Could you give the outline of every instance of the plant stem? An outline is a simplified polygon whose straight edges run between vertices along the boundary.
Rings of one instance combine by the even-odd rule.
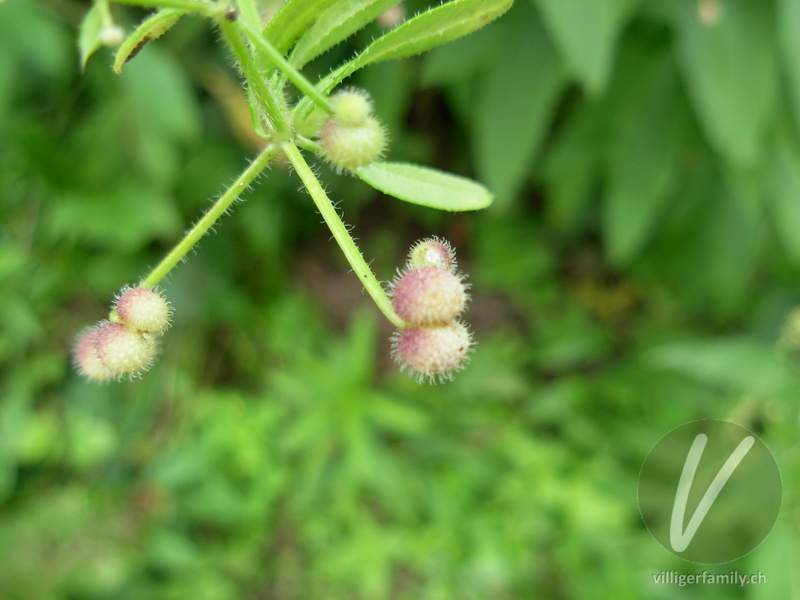
[[[103,27],[113,27],[115,24],[111,15],[109,4],[107,0],[96,0],[95,3],[100,5],[100,9],[102,18]]]
[[[149,288],[158,284],[185,256],[223,215],[264,169],[279,151],[278,145],[270,144],[260,153],[195,225],[187,232],[183,238],[145,278],[140,282],[140,287]]]
[[[223,34],[238,61],[250,89],[254,92],[263,104],[264,111],[275,133],[283,139],[289,136],[289,126],[287,121],[288,111],[281,103],[270,87],[267,81],[260,72],[250,52],[234,24],[228,21],[224,21],[219,24]],[[254,121],[253,125],[256,130],[260,129],[260,124]]]
[[[295,144],[301,148],[309,151],[313,153],[320,153],[322,150],[322,146],[317,142],[307,138],[298,134],[295,140]]]
[[[243,18],[259,26],[261,19],[258,7],[255,0],[236,0],[239,12],[239,18]]]
[[[283,151],[291,163],[311,195],[319,212],[322,216],[351,266],[378,307],[391,323],[400,328],[408,327],[406,323],[395,313],[390,299],[364,259],[362,254],[335,209],[316,176],[308,165],[298,147],[293,142],[285,142],[282,146]]]
[[[329,101],[303,76],[301,72],[288,62],[285,57],[266,40],[261,32],[257,30],[248,22],[240,20],[235,23],[242,32],[268,59],[273,65],[286,75],[291,82],[313,102],[328,113],[332,112]]]
[[[318,81],[315,86],[315,90],[318,95],[324,95],[329,94],[331,90],[347,76],[347,72],[351,68],[352,62],[351,61],[332,71],[326,76]],[[303,123],[313,111],[313,101],[307,96],[300,99],[293,109],[292,114],[293,121],[296,123]]]
[[[196,12],[207,17],[215,18],[224,15],[225,10],[224,5],[215,2],[211,3],[194,0],[111,0],[115,3],[147,7],[156,9],[169,8],[183,9],[192,12]]]

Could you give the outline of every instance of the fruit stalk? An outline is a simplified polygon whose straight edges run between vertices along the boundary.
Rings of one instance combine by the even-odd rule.
[[[222,216],[266,167],[277,154],[279,149],[276,145],[270,144],[261,152],[195,225],[187,232],[183,238],[145,278],[141,282],[139,287],[146,288],[152,288],[162,281],[165,276],[174,268]]]
[[[317,208],[328,226],[349,263],[376,304],[389,321],[399,328],[403,328],[408,325],[397,315],[387,294],[376,278],[334,207],[315,175],[294,143],[288,142],[283,144],[282,149],[306,187],[313,199]]]

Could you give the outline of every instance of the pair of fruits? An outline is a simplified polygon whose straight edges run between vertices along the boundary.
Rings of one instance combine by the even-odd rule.
[[[452,379],[452,374],[462,369],[469,355],[473,342],[473,338],[466,325],[458,318],[464,310],[468,300],[467,285],[462,274],[457,272],[454,253],[448,242],[433,237],[417,243],[411,250],[404,270],[392,285],[391,294],[393,307],[398,316],[408,324],[393,335],[393,356],[403,369],[416,376],[419,381],[427,379],[431,382]]]
[[[326,119],[319,133],[319,141],[324,159],[340,172],[368,165],[381,158],[386,148],[387,138],[385,128],[374,115],[372,100],[366,91],[355,88],[349,88],[333,95],[330,100],[333,114]]]
[[[119,379],[125,375],[136,376],[150,368],[157,352],[157,339],[170,324],[171,306],[157,290],[125,287],[116,298],[112,314],[117,320],[103,321],[81,334],[74,349],[74,357],[77,368],[88,379],[99,382]]]

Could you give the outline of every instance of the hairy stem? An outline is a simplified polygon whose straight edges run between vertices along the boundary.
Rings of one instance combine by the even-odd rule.
[[[240,15],[240,18],[242,18],[257,25],[260,25],[261,18],[258,6],[254,0],[236,0]]]
[[[318,210],[322,216],[351,266],[378,307],[388,320],[398,327],[403,328],[408,325],[394,311],[391,301],[373,273],[346,227],[339,216],[316,176],[308,165],[298,147],[293,142],[287,142],[282,145],[282,149],[303,182],[312,197]]]
[[[284,98],[279,98],[272,90],[267,81],[261,74],[252,56],[235,25],[228,21],[223,21],[220,25],[224,37],[231,48],[240,66],[249,87],[263,104],[264,111],[272,127],[277,135],[283,139],[289,136],[288,111],[282,103]],[[259,123],[254,122],[254,129],[259,130]]]
[[[225,12],[225,5],[221,3],[211,2],[212,3],[196,0],[111,0],[117,3],[137,6],[148,7],[156,9],[169,8],[183,9],[191,12],[195,12],[210,18],[217,18],[223,16]]]
[[[195,225],[187,232],[183,238],[141,282],[140,287],[149,288],[158,284],[186,255],[222,216],[266,167],[279,151],[278,146],[270,144],[260,153]]]
[[[254,28],[249,22],[239,20],[236,25],[248,39],[275,67],[285,74],[288,79],[315,104],[328,113],[332,112],[329,101],[303,76],[301,72],[288,62],[285,57],[266,40],[261,32]]]
[[[320,153],[322,150],[322,146],[315,141],[307,138],[301,135],[297,135],[295,140],[295,144],[301,148],[309,151],[313,153]]]
[[[102,18],[103,27],[111,27],[115,25],[110,10],[109,4],[107,0],[96,0],[96,4],[99,4]]]

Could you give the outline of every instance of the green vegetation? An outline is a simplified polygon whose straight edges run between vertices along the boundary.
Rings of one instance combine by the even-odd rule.
[[[156,366],[141,380],[99,386],[83,381],[72,370],[68,353],[80,328],[106,315],[111,296],[154,266],[262,147],[231,61],[204,19],[186,16],[114,74],[112,53],[101,47],[81,71],[77,29],[90,4],[44,0],[6,0],[0,4],[0,599],[338,599],[467,600],[559,598],[788,598],[800,596],[800,548],[798,423],[800,324],[785,321],[800,298],[800,10],[796,1],[519,0],[496,23],[415,59],[378,63],[387,47],[376,43],[347,82],[370,90],[377,115],[391,133],[388,160],[416,163],[477,179],[496,194],[492,207],[473,213],[446,213],[384,197],[356,177],[340,177],[320,160],[314,167],[381,281],[390,280],[415,240],[434,234],[451,240],[474,288],[467,314],[479,346],[469,366],[446,385],[420,386],[390,363],[390,325],[369,298],[286,163],[277,162],[162,285],[176,312]],[[776,455],[783,474],[784,506],[773,532],[757,550],[735,563],[709,567],[680,561],[659,546],[643,526],[635,500],[638,471],[650,447],[669,429],[698,418],[728,419],[756,431]],[[309,40],[298,59],[310,81],[325,76],[380,35],[380,19],[324,54]],[[764,572],[767,585],[655,586],[651,575],[673,569],[686,573]],[[130,33],[147,11],[114,6],[113,18]],[[286,23],[266,29],[280,51],[291,42]],[[411,1],[406,14],[437,3]]]

